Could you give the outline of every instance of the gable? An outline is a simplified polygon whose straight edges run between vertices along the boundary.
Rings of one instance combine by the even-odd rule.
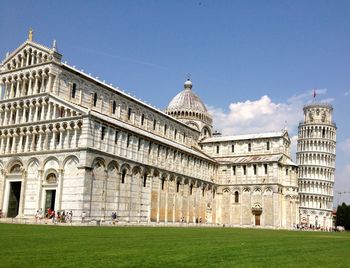
[[[30,66],[35,65],[41,64],[53,61],[60,62],[62,56],[53,49],[44,46],[28,40],[24,43],[5,58],[2,63],[2,71],[10,71]]]

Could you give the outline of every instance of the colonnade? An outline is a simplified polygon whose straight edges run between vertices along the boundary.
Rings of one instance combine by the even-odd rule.
[[[301,125],[303,126],[299,126],[299,138],[319,138],[335,140],[336,138],[336,133],[334,127],[323,126],[319,126]],[[323,121],[318,123],[322,123],[323,125]],[[334,122],[329,122],[332,123]]]
[[[329,195],[333,195],[333,183],[329,182],[321,182],[315,181],[317,182],[309,181],[299,181],[299,190],[302,192],[307,193],[311,193]]]
[[[4,76],[0,82],[0,86],[4,87],[4,94],[3,99],[10,99],[17,98],[25,96],[29,96],[43,92],[52,92],[53,85],[56,77],[47,67],[46,69],[39,69],[28,72],[23,73]]]
[[[29,66],[33,65],[47,62],[49,60],[50,56],[47,54],[37,50],[36,49],[28,48],[29,49],[25,49],[16,55],[6,66],[7,70],[12,70]]]
[[[80,114],[73,110],[64,106],[60,105],[53,101],[48,98],[39,98],[25,101],[17,101],[4,104],[0,105],[0,125],[3,126],[36,122],[40,121],[40,122],[59,118],[76,116]]]
[[[298,141],[298,151],[313,151],[330,153],[335,154],[335,142],[331,141],[323,141],[317,140],[319,141],[307,140],[302,140]]]
[[[5,154],[14,154],[41,151],[61,149],[69,149],[78,147],[81,134],[82,121],[75,120],[70,122],[63,122],[55,124],[48,124],[17,128],[12,129],[0,130],[0,153]]]
[[[333,201],[333,197],[329,196],[329,197],[322,196],[309,194],[307,195],[302,195],[304,194],[300,195],[300,206],[302,207],[306,207],[316,209],[326,209],[331,210],[332,208]]]
[[[297,156],[297,160],[299,165],[318,165],[332,167],[335,165],[335,156],[334,154],[324,153],[315,153],[299,152]]]

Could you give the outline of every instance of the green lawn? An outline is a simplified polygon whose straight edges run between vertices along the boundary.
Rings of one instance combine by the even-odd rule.
[[[170,267],[187,266],[198,267],[205,266],[238,267],[350,267],[350,233],[331,233],[248,229],[212,228],[116,227],[71,227],[36,225],[20,225],[0,224],[1,249],[0,254],[0,267],[55,267],[62,266],[69,267]]]

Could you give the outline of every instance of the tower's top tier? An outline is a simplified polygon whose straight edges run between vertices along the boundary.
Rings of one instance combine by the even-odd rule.
[[[304,123],[309,124],[334,124],[332,121],[332,116],[333,108],[331,104],[325,103],[314,103],[306,105],[305,105],[303,109],[304,113]]]

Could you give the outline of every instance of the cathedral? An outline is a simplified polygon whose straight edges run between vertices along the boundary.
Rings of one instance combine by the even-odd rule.
[[[116,211],[118,222],[153,224],[199,224],[245,227],[259,226],[267,228],[281,228],[290,229],[302,221],[326,227],[330,226],[334,179],[332,166],[317,168],[315,162],[333,166],[335,158],[335,127],[308,126],[314,124],[333,124],[328,119],[331,114],[331,106],[322,107],[311,116],[306,110],[306,120],[299,129],[298,162],[302,167],[300,176],[299,166],[291,160],[291,142],[287,131],[229,136],[224,136],[212,131],[213,120],[205,105],[194,91],[192,81],[185,81],[183,88],[170,102],[164,111],[155,108],[94,77],[63,62],[55,43],[51,48],[35,42],[31,30],[28,39],[11,53],[7,54],[0,66],[0,206],[4,218],[32,219],[37,209],[73,212],[73,221],[80,222],[83,214],[86,221],[99,219],[106,220]],[[316,146],[329,150],[321,155],[310,152]],[[317,223],[309,214],[320,216]]]

